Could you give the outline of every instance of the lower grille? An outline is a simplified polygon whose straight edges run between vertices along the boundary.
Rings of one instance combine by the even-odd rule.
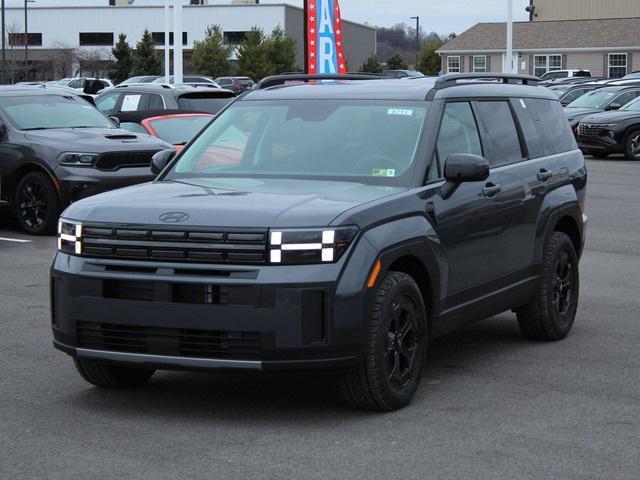
[[[241,332],[162,328],[101,323],[80,321],[77,325],[77,340],[79,348],[124,352],[185,357],[208,358],[219,358],[241,360],[259,360],[262,342],[261,334],[257,332]]]
[[[96,168],[105,171],[113,171],[120,168],[145,167],[150,167],[152,158],[156,151],[127,151],[123,152],[109,152],[101,154],[96,161]]]

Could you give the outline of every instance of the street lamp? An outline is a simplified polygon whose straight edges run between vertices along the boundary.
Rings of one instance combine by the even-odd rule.
[[[416,69],[418,68],[420,53],[420,17],[418,16],[414,16],[409,18],[414,19],[416,20]]]
[[[24,21],[25,31],[24,35],[25,51],[25,80],[28,80],[28,74],[29,70],[28,63],[28,3],[35,3],[36,0],[24,0]]]

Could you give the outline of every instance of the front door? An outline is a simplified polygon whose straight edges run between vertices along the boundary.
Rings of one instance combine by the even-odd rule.
[[[440,239],[449,267],[447,282],[447,306],[452,307],[474,300],[486,293],[486,288],[499,273],[500,263],[495,261],[502,249],[503,237],[503,219],[500,207],[500,186],[499,175],[491,173],[490,177],[482,182],[461,183],[449,198],[435,197],[433,206]],[[453,154],[469,153],[479,155],[484,155],[480,134],[473,109],[470,102],[452,102],[446,104],[438,139],[437,149],[442,172],[447,158]]]

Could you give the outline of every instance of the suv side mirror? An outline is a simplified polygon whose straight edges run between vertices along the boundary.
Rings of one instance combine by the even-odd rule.
[[[152,158],[151,170],[153,174],[159,174],[168,164],[172,160],[176,154],[176,149],[166,149],[155,153]]]
[[[621,104],[617,103],[613,102],[615,103],[611,103],[607,108],[607,110],[617,110],[621,108],[622,106]]]
[[[120,127],[120,121],[118,117],[114,116],[109,116],[109,118],[116,126]]]
[[[471,154],[452,154],[445,160],[444,175],[446,182],[441,189],[442,198],[448,198],[455,190],[459,184],[466,182],[479,182],[487,179],[490,174],[490,166],[488,161],[482,156]]]

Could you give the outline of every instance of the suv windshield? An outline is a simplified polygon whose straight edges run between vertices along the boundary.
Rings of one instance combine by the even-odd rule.
[[[196,177],[258,177],[265,176],[305,178],[358,178],[364,181],[391,185],[406,184],[409,170],[413,164],[427,112],[428,104],[423,102],[389,101],[353,101],[299,100],[286,102],[252,101],[239,102],[223,112],[183,154],[165,179]],[[397,178],[407,174],[403,180]]]
[[[0,108],[14,125],[19,129],[27,130],[63,128],[116,128],[109,120],[83,99],[73,96],[51,95],[39,95],[35,96],[27,96],[5,97],[0,99]]]
[[[601,89],[596,91],[586,94],[572,102],[567,106],[570,108],[586,108],[603,109],[611,98],[615,96],[619,91],[614,91]]]

